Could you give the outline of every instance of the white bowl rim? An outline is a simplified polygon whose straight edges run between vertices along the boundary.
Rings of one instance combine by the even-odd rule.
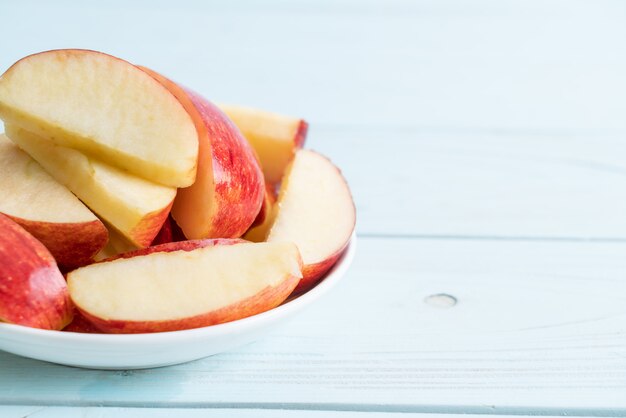
[[[286,316],[307,306],[331,289],[343,277],[353,261],[356,250],[356,235],[354,231],[347,246],[341,257],[326,275],[314,288],[290,301],[268,311],[241,319],[221,324],[186,330],[137,334],[100,334],[65,332],[50,330],[45,330],[18,325],[0,322],[0,337],[12,335],[18,337],[44,338],[59,343],[86,344],[102,343],[116,345],[122,345],[139,343],[154,344],[165,341],[177,340],[181,341],[192,340],[202,337],[220,336],[234,332],[238,333],[250,328],[254,328],[278,318]]]

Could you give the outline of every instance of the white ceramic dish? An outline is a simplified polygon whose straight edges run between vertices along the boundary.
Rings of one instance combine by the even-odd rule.
[[[228,323],[197,329],[149,334],[121,335],[87,334],[41,330],[15,325],[0,323],[0,349],[21,356],[71,366],[98,369],[135,369],[167,366],[191,361],[229,350],[256,340],[290,318],[331,289],[345,274],[353,260],[356,249],[356,238],[354,234],[346,251],[337,263],[320,283],[308,292],[272,310],[250,317]]]

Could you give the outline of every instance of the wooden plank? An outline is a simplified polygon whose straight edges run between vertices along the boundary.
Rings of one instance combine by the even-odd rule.
[[[626,233],[623,136],[626,131],[626,56],[623,51],[625,9],[623,3],[607,1],[424,2],[398,1],[375,3],[322,1],[207,4],[199,2],[57,2],[51,4],[27,0],[0,3],[2,44],[0,70],[27,53],[70,45],[105,50],[159,70],[215,99],[249,104],[306,116],[313,122],[310,145],[330,155],[344,170],[353,187],[359,210],[359,230],[363,235],[457,237],[465,240],[362,239],[358,260],[347,281],[336,292],[271,337],[241,350],[169,369],[121,373],[70,369],[0,354],[0,404],[84,405],[67,413],[107,414],[96,405],[233,408],[264,414],[256,408],[331,411],[626,415],[625,243]],[[456,306],[444,309],[446,299],[424,299],[443,292],[458,298]],[[553,242],[514,242],[520,238]],[[470,240],[472,236],[499,240]]]
[[[210,415],[213,418],[220,418],[224,417],[233,418],[239,417],[254,418],[323,418],[329,416],[329,411],[275,410],[225,409],[181,409],[175,408],[161,409],[127,408],[93,407],[80,408],[64,407],[18,406],[0,407],[0,413],[3,418],[83,418],[96,417],[100,418],[137,417],[169,418],[173,417],[188,418],[204,418]],[[398,413],[381,413],[341,411],[332,411],[332,416],[342,418],[398,418]],[[428,418],[455,418],[459,415],[441,414],[422,414],[404,413],[401,417]],[[494,418],[503,417],[502,415],[473,415],[473,418]]]
[[[441,133],[415,131],[328,129],[313,126],[309,146],[330,156],[343,171],[351,185],[358,209],[358,231],[364,234],[415,236],[542,238],[588,239],[593,238],[626,239],[626,143],[621,137],[605,136],[566,136]]]
[[[306,116],[316,124],[457,129],[505,129],[558,132],[626,133],[626,78],[626,56],[622,48],[626,33],[624,3],[614,1],[588,0],[573,4],[566,0],[536,1],[475,1],[470,4],[462,0],[369,2],[350,1],[258,2],[138,1],[130,7],[125,1],[89,2],[58,1],[53,3],[26,0],[0,3],[0,13],[5,19],[0,31],[0,39],[11,40],[2,44],[1,69],[30,52],[70,46],[103,50],[151,67],[215,99],[249,104]]]
[[[0,353],[0,404],[99,406],[129,407],[133,406],[340,410],[387,412],[538,414],[626,414],[626,281],[626,243],[475,241],[362,239],[354,268],[333,293],[264,340],[236,351],[175,367],[131,372],[105,372],[65,368]],[[457,305],[446,309],[439,303],[427,304],[428,296],[443,293],[456,297]]]

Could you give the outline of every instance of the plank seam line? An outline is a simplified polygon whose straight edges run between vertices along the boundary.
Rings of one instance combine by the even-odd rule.
[[[625,132],[621,129],[577,129],[557,128],[553,129],[545,128],[499,127],[432,125],[384,124],[362,124],[354,123],[343,124],[327,122],[318,122],[312,121],[315,129],[321,131],[342,133],[347,132],[358,133],[365,132],[406,134],[429,135],[449,135],[472,136],[480,135],[506,137],[541,137],[572,138],[599,137],[610,139],[622,139]]]
[[[626,243],[626,238],[616,237],[603,237],[549,236],[537,236],[493,235],[466,235],[444,234],[405,234],[383,233],[357,233],[359,238],[387,239],[426,240],[463,240],[494,241],[511,241],[544,242],[600,243]]]
[[[419,413],[480,415],[545,416],[611,417],[626,416],[626,408],[608,408],[526,407],[517,406],[499,407],[492,405],[441,405],[365,404],[341,403],[293,403],[271,402],[266,403],[244,402],[182,402],[173,404],[164,402],[147,403],[138,401],[81,401],[76,403],[64,402],[47,402],[36,400],[31,401],[4,403],[0,400],[0,406],[24,406],[69,407],[75,408],[94,407],[132,408],[143,409],[149,408],[172,409],[186,409],[279,410],[307,411],[348,412]]]

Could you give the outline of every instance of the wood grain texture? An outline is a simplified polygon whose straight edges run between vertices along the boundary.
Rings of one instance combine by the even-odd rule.
[[[276,409],[261,410],[257,409],[183,409],[175,408],[159,409],[99,407],[76,408],[66,407],[16,406],[0,408],[3,418],[101,418],[140,417],[169,418],[173,417],[188,418],[204,418],[208,416],[215,418],[235,418],[239,417],[252,418],[325,418],[329,416],[329,411],[303,411]],[[338,411],[333,411],[331,416],[342,418],[398,418],[398,413],[389,413]],[[457,415],[441,414],[429,414],[407,413],[402,417],[427,418],[453,418]],[[499,418],[503,415],[474,415],[473,418]]]
[[[626,239],[626,141],[618,136],[532,135],[421,132],[417,130],[354,129],[346,130],[312,126],[309,146],[329,156],[342,170],[351,186],[357,206],[357,226],[359,233],[367,235],[462,238],[467,237],[541,239]]]
[[[626,121],[623,117],[626,100],[626,56],[622,48],[626,33],[626,6],[621,1],[591,0],[574,3],[566,0],[532,1],[517,0],[465,2],[461,0],[425,1],[361,1],[307,0],[293,3],[275,0],[224,2],[141,0],[130,5],[123,0],[80,4],[67,0],[52,3],[29,0],[0,3],[0,15],[13,17],[0,27],[0,38],[16,41],[3,43],[0,68],[5,68],[29,52],[72,46],[102,50],[152,68],[219,102],[246,104],[306,117],[315,125],[328,124],[344,126],[427,127],[442,129],[511,129],[527,131],[574,132],[626,132]]]
[[[405,412],[533,414],[537,413],[626,414],[626,282],[626,243],[514,242],[362,239],[354,266],[337,290],[268,338],[242,349],[176,367],[132,372],[108,372],[73,369],[0,354],[0,404],[103,406],[205,407],[216,408],[273,408]],[[459,300],[455,307],[442,309],[423,302],[431,294],[448,293]]]

